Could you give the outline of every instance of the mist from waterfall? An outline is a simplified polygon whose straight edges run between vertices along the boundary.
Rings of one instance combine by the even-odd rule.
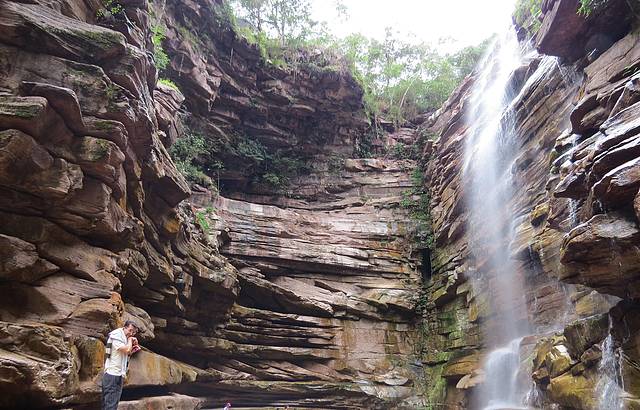
[[[471,276],[478,295],[488,288],[489,306],[494,322],[490,329],[485,329],[485,340],[491,350],[484,364],[485,382],[480,388],[476,398],[478,406],[486,409],[515,408],[522,406],[526,389],[520,386],[518,372],[520,362],[519,349],[521,338],[529,332],[528,322],[518,309],[524,305],[524,290],[515,274],[516,267],[510,253],[510,245],[514,231],[514,213],[510,206],[517,189],[514,185],[511,170],[518,148],[514,127],[514,114],[512,103],[518,92],[515,70],[522,65],[523,53],[517,40],[514,29],[510,28],[496,40],[481,65],[470,103],[467,121],[472,126],[466,140],[464,177],[469,213],[467,225],[470,236],[470,249],[479,271]]]

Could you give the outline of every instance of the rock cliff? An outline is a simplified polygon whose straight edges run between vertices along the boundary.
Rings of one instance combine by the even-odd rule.
[[[638,404],[636,335],[637,299],[637,195],[640,181],[634,171],[638,156],[634,148],[638,137],[637,114],[638,51],[637,18],[628,2],[600,2],[589,17],[578,14],[578,1],[542,1],[541,26],[532,39],[541,55],[530,57],[513,74],[511,85],[517,93],[513,103],[517,156],[511,167],[512,183],[518,192],[507,206],[514,213],[514,239],[494,246],[508,247],[515,264],[512,280],[523,282],[525,297],[514,302],[519,319],[530,322],[534,334],[520,341],[522,365],[521,378],[532,385],[528,404],[545,408],[555,405],[578,409],[634,408]],[[432,216],[436,241],[432,277],[425,296],[429,306],[422,320],[428,335],[422,349],[427,381],[427,402],[466,408],[473,405],[474,391],[485,381],[482,366],[494,328],[501,322],[501,312],[490,308],[492,301],[501,299],[489,285],[495,278],[486,261],[497,248],[483,248],[484,260],[473,257],[468,229],[469,195],[463,181],[465,142],[471,131],[470,112],[472,91],[476,78],[471,76],[426,124],[439,138],[426,163],[427,184],[432,195]]]
[[[238,36],[225,19],[220,2],[170,1],[152,4],[145,1],[121,1],[121,10],[99,1],[4,2],[0,4],[0,273],[3,298],[0,304],[0,408],[97,408],[105,335],[128,318],[142,325],[144,350],[133,357],[120,408],[184,408],[219,407],[229,399],[237,407],[290,406],[322,408],[386,408],[419,400],[415,387],[421,373],[415,345],[414,311],[422,261],[411,239],[415,223],[401,203],[414,186],[411,175],[417,164],[410,160],[354,158],[354,147],[364,138],[367,125],[362,108],[362,91],[353,78],[317,55],[299,55],[294,69],[277,67],[266,61],[259,48]],[[217,175],[221,192],[187,184],[167,151],[188,132],[197,132],[219,148],[214,157],[225,165]],[[231,149],[247,138],[267,151],[303,161],[306,171],[288,179],[285,189],[264,184],[252,163]],[[161,45],[170,60],[164,72],[180,89],[158,83],[152,32],[163,27]],[[398,138],[414,138],[413,130],[405,130]]]
[[[543,0],[539,28],[519,27],[520,38],[531,37],[540,54],[529,54],[511,76],[516,160],[508,166],[516,193],[506,205],[514,215],[513,236],[489,245],[472,242],[469,230],[469,187],[465,185],[465,144],[472,132],[471,99],[478,76],[469,76],[442,108],[416,129],[403,128],[372,137],[362,106],[362,89],[339,62],[319,52],[298,52],[292,64],[280,67],[232,29],[221,2],[122,0],[120,6],[95,0],[0,1],[0,288],[0,408],[97,408],[106,333],[129,318],[141,324],[143,350],[133,358],[120,408],[187,409],[218,407],[230,399],[235,407],[356,408],[474,408],[473,394],[487,380],[481,365],[506,312],[496,309],[507,297],[491,286],[497,277],[488,259],[507,248],[513,260],[513,280],[522,283],[525,294],[510,302],[510,315],[530,324],[530,335],[519,341],[523,365],[518,377],[530,384],[530,406],[591,409],[640,407],[638,331],[640,180],[638,164],[640,39],[635,11],[624,0],[603,1],[587,16],[577,14],[579,0]],[[205,139],[208,152],[195,159],[220,188],[187,182],[169,154],[172,146],[194,134]],[[429,192],[433,250],[419,240],[426,215],[416,214],[415,204],[424,200],[423,192]],[[395,158],[387,148],[400,143],[424,148],[421,160]],[[161,46],[168,60],[162,74],[173,82],[158,81],[157,56]],[[423,143],[426,135],[437,135],[437,143]]]

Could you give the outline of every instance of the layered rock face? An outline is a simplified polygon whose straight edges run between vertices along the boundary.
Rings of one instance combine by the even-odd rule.
[[[529,404],[545,408],[555,403],[568,408],[630,408],[637,406],[637,357],[635,342],[637,259],[637,207],[638,179],[634,170],[638,154],[633,148],[638,135],[636,90],[639,46],[637,33],[629,32],[632,14],[625,2],[607,2],[587,19],[576,14],[578,1],[543,2],[542,27],[536,38],[539,51],[563,58],[557,62],[548,56],[535,58],[514,72],[512,83],[518,92],[513,104],[518,156],[510,168],[516,195],[508,206],[514,214],[514,240],[493,246],[509,248],[516,267],[513,278],[524,283],[525,296],[512,304],[521,319],[530,321],[532,335],[521,342],[523,363],[533,357],[533,366],[523,366],[524,379],[534,383]],[[500,322],[500,310],[489,309],[490,302],[501,298],[491,286],[492,273],[486,270],[486,261],[472,256],[466,221],[469,216],[468,189],[463,182],[464,143],[470,132],[470,101],[474,78],[469,78],[427,125],[440,136],[428,164],[436,247],[428,296],[431,308],[425,315],[424,324],[431,332],[423,353],[429,382],[428,401],[470,407],[472,393],[483,380],[481,365],[494,327]],[[603,402],[603,398],[623,397],[619,402]],[[611,41],[588,45],[600,37]],[[488,259],[493,251],[489,247],[483,251]]]
[[[144,3],[128,4],[126,24],[115,23],[117,30],[94,25],[99,4],[68,2],[37,4],[3,2],[0,8],[0,52],[1,70],[0,121],[2,171],[0,209],[2,298],[1,405],[9,408],[77,405],[96,402],[104,353],[104,335],[128,318],[136,320],[146,330],[141,343],[152,340],[157,330],[191,324],[212,330],[236,299],[239,286],[236,270],[184,222],[194,217],[178,205],[191,191],[167,154],[154,103],[156,96],[171,92],[155,86],[156,74],[150,55],[150,41]],[[148,350],[132,366],[144,369],[144,378],[132,377],[129,386],[179,383],[208,375]],[[176,284],[176,277],[184,277],[188,285],[181,291]],[[165,112],[164,124],[173,121],[174,112]]]
[[[413,186],[410,176],[416,164],[410,160],[349,159],[366,126],[361,107],[362,91],[350,76],[331,68],[302,61],[294,72],[266,64],[257,48],[240,39],[220,18],[218,3],[169,2],[152,6],[144,1],[122,1],[123,10],[106,9],[100,2],[67,1],[25,3],[6,1],[0,3],[0,273],[3,298],[0,304],[0,408],[97,407],[106,333],[131,318],[143,326],[142,351],[133,357],[121,408],[196,408],[218,406],[230,399],[236,406],[286,406],[325,408],[387,408],[417,400],[414,387],[420,368],[413,361],[415,351],[414,306],[421,280],[419,259],[410,240],[414,223],[401,204]],[[224,147],[232,145],[239,134],[250,135],[270,150],[283,150],[307,162],[309,171],[291,182],[285,192],[253,183],[248,165],[222,149],[217,153],[226,166],[220,175],[223,196],[200,188],[193,194],[167,153],[170,145],[183,136],[185,107],[188,126]],[[166,28],[164,47],[170,59],[166,73],[182,91],[158,84],[150,32],[158,23]],[[411,130],[397,138],[414,138]]]
[[[375,160],[346,160],[341,174],[319,173],[310,182],[305,176],[298,182],[302,193],[307,185],[314,193],[331,187],[333,200],[310,202],[296,200],[295,205],[279,207],[218,197],[214,199],[201,195],[192,200],[204,209],[211,206],[215,209],[208,217],[221,245],[220,250],[239,270],[241,290],[229,322],[218,327],[215,335],[221,348],[217,354],[221,357],[213,367],[232,378],[218,386],[222,395],[242,397],[241,401],[258,406],[266,401],[333,408],[363,408],[390,407],[394,402],[414,396],[413,380],[419,376],[419,368],[413,362],[416,335],[412,323],[414,305],[420,282],[407,239],[411,221],[399,205],[403,198],[402,193],[412,187],[408,171],[414,165],[409,161]],[[265,385],[264,380],[274,383]]]

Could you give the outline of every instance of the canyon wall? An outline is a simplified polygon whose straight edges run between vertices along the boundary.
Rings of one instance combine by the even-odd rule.
[[[499,310],[490,307],[502,297],[490,285],[496,276],[486,265],[495,247],[508,247],[516,264],[512,280],[524,283],[525,297],[511,302],[520,320],[530,322],[532,335],[519,342],[523,364],[520,376],[531,385],[528,404],[545,408],[553,404],[568,408],[591,409],[617,408],[614,402],[603,403],[602,396],[615,397],[621,390],[606,391],[606,385],[622,387],[624,408],[635,408],[638,402],[636,325],[637,236],[638,223],[637,196],[640,180],[634,170],[638,155],[634,148],[638,139],[637,115],[639,98],[637,91],[640,44],[632,25],[636,18],[627,1],[606,1],[587,17],[577,14],[578,1],[543,1],[540,29],[533,36],[520,27],[520,37],[533,43],[543,55],[527,55],[522,66],[514,72],[509,84],[517,96],[512,100],[518,157],[511,166],[512,181],[516,194],[508,205],[515,217],[513,241],[483,246],[478,259],[471,252],[467,221],[469,217],[469,188],[464,185],[465,140],[469,137],[471,100],[475,77],[470,77],[425,125],[440,138],[433,149],[425,151],[427,183],[431,193],[433,227],[436,240],[431,281],[427,285],[428,306],[422,322],[428,334],[423,353],[427,383],[427,401],[435,407],[473,408],[474,393],[485,378],[482,366],[495,328],[501,321]],[[607,365],[613,368],[614,375],[607,375]]]
[[[474,408],[473,393],[486,380],[481,367],[501,318],[499,306],[505,297],[490,286],[496,278],[486,261],[497,247],[508,247],[515,261],[513,276],[527,292],[512,302],[515,316],[531,324],[531,335],[521,340],[522,379],[531,385],[530,405],[588,409],[612,407],[601,398],[620,396],[628,409],[640,406],[638,285],[640,178],[638,171],[640,37],[634,29],[635,16],[625,0],[609,0],[587,17],[576,14],[578,0],[544,0],[537,33],[518,28],[521,39],[529,37],[543,55],[528,55],[511,78],[518,157],[512,166],[514,239],[472,250],[467,224],[470,198],[464,179],[465,140],[470,136],[470,102],[476,77],[470,75],[439,111],[416,129],[404,128],[372,135],[363,110],[361,88],[339,61],[319,51],[298,52],[292,65],[281,66],[236,33],[221,2],[124,0],[116,10],[97,0],[0,1],[0,288],[0,408],[95,408],[98,403],[106,333],[131,318],[141,325],[143,350],[133,357],[120,408],[208,408],[232,401],[235,407],[358,408]],[[208,157],[198,159],[218,187],[187,183],[168,152],[173,144],[195,134],[208,142]],[[431,252],[418,239],[424,216],[415,214],[423,190],[429,192],[434,245]],[[288,159],[297,172],[269,179],[264,156]],[[399,159],[390,154],[395,143],[424,147],[423,160]],[[154,56],[161,45],[169,59],[161,75],[175,83],[159,82]],[[423,142],[427,135],[437,135],[437,143]],[[255,148],[250,154],[239,152],[242,145]]]
[[[411,177],[416,162],[385,157],[356,159],[353,152],[367,132],[361,90],[350,74],[317,55],[299,55],[296,66],[280,68],[268,62],[258,48],[237,35],[226,18],[221,3],[121,1],[122,9],[114,9],[99,1],[0,2],[0,274],[3,299],[0,303],[0,408],[97,408],[106,333],[131,318],[141,325],[143,350],[132,358],[120,408],[181,408],[220,407],[228,400],[236,407],[293,406],[297,408],[386,408],[417,405],[421,400],[415,386],[422,380],[413,311],[421,284],[422,259],[412,240],[415,222],[402,204],[415,184]],[[168,154],[171,145],[189,133],[197,133],[219,148],[216,154],[225,168],[216,174],[222,192],[187,183]],[[276,188],[257,178],[251,163],[227,147],[237,146],[241,137],[304,162],[306,171]],[[164,72],[178,87],[158,83],[152,36],[160,26],[165,35],[161,42],[169,60]],[[377,142],[387,144],[416,139],[412,130],[402,130]]]

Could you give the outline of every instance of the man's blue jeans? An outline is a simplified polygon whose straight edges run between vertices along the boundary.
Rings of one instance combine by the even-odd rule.
[[[123,387],[123,376],[114,376],[104,372],[102,380],[102,410],[117,410],[118,404],[119,403]]]

